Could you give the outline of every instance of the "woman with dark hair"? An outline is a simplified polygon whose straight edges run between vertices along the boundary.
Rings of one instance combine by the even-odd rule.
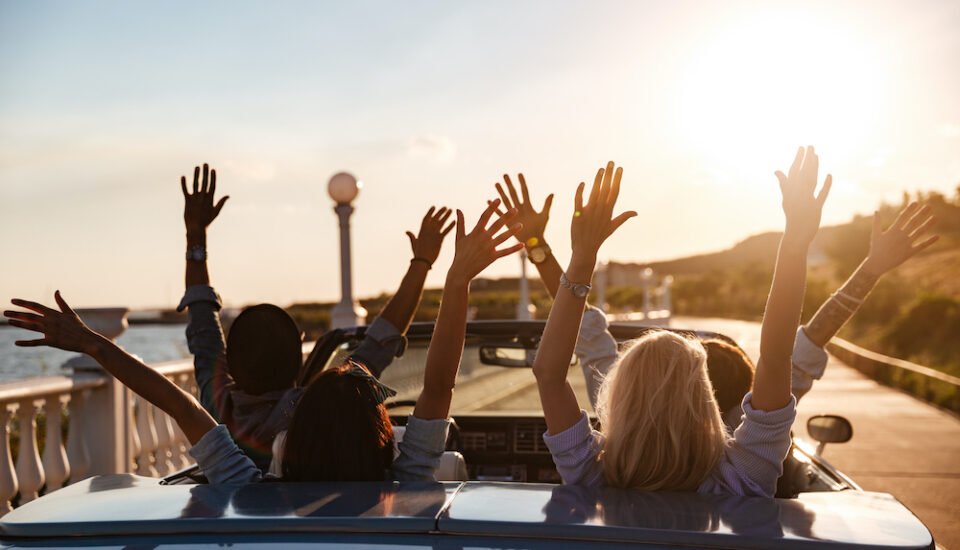
[[[446,441],[449,409],[464,342],[470,280],[497,259],[520,249],[522,245],[496,249],[520,229],[519,223],[497,234],[517,213],[512,209],[489,225],[499,200],[485,210],[472,232],[465,233],[463,215],[457,210],[456,252],[445,282],[443,297],[425,367],[423,388],[399,448],[399,457],[393,459],[393,434],[383,401],[393,393],[359,364],[352,363],[322,372],[312,382],[299,401],[290,424],[284,450],[283,479],[291,481],[338,481],[433,480]],[[42,339],[15,342],[19,346],[49,346],[88,354],[129,388],[174,418],[192,444],[190,452],[211,483],[249,483],[261,480],[261,472],[197,400],[150,367],[137,360],[108,339],[89,329],[56,291],[55,298],[60,310],[17,298],[11,303],[31,311],[4,311],[11,325],[44,334]]]

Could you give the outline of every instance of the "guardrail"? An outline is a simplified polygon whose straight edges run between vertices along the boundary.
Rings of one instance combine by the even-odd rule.
[[[834,338],[827,344],[826,349],[841,361],[880,383],[901,389],[919,398],[960,414],[960,378],[952,376],[934,369],[867,350],[840,338]]]
[[[32,379],[0,385],[0,516],[18,506],[63,486],[97,474],[134,472],[148,476],[162,476],[188,465],[192,462],[186,452],[186,438],[169,416],[137,397],[106,373],[85,371],[71,375]],[[188,392],[196,393],[192,360],[158,364],[154,368]],[[45,433],[41,442],[38,427],[38,416],[44,419]],[[10,435],[18,437],[15,463]]]

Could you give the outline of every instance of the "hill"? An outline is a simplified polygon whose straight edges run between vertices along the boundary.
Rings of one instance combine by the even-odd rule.
[[[930,205],[938,218],[935,229],[942,237],[938,243],[883,278],[840,335],[867,348],[960,375],[960,198],[960,187],[953,199],[935,192],[904,195],[901,205],[882,204],[878,210],[886,228],[908,201],[915,199]],[[634,311],[642,308],[643,298],[639,283],[642,270],[652,267],[657,277],[673,275],[672,300],[676,315],[760,320],[772,276],[780,233],[771,232],[750,236],[727,250],[664,261],[645,263],[608,263],[606,301],[610,311]],[[872,217],[857,216],[845,224],[821,228],[811,247],[803,316],[805,321],[853,271],[868,253]],[[470,298],[473,315],[479,319],[514,318],[519,297],[517,278],[474,280]],[[294,304],[287,309],[313,338],[328,329],[330,304]],[[427,289],[415,319],[426,321],[435,320],[441,297],[441,289]],[[547,318],[551,301],[540,281],[533,279],[530,286],[537,318]],[[385,305],[390,296],[385,294],[360,301],[372,317]]]

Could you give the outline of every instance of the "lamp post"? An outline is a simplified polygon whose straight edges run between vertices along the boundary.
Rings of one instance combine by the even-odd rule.
[[[602,260],[597,262],[596,273],[594,279],[594,285],[596,300],[596,304],[605,314],[607,311],[606,295],[608,272],[609,263]]]
[[[334,210],[338,216],[339,224],[341,260],[341,301],[331,310],[331,322],[332,328],[338,328],[359,325],[366,318],[367,312],[354,300],[352,292],[352,274],[349,218],[355,209],[350,204],[357,196],[362,185],[353,175],[345,172],[340,172],[331,177],[328,184],[328,194],[336,203]]]
[[[521,266],[520,285],[520,296],[516,311],[516,316],[518,320],[530,320],[534,318],[534,314],[535,308],[530,300],[528,277],[527,276],[527,254],[525,249],[519,253]]]
[[[662,279],[661,302],[661,307],[667,317],[672,317],[672,310],[671,287],[674,281],[673,275],[667,275]]]
[[[651,290],[650,285],[653,279],[653,270],[649,267],[645,267],[640,274],[641,278],[643,294],[643,317],[645,321],[650,320],[651,304],[652,306],[651,297]]]

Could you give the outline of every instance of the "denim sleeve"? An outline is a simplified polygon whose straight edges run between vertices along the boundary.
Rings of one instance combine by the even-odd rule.
[[[366,331],[364,339],[355,351],[351,354],[350,358],[364,365],[375,377],[379,378],[386,367],[390,365],[394,358],[402,355],[406,347],[406,338],[393,324],[378,316]]]
[[[231,438],[226,427],[221,424],[206,433],[187,453],[194,458],[208,480],[211,484],[247,484],[259,482],[261,478],[261,471],[254,464],[250,458],[245,455]]]
[[[220,321],[219,312],[221,305],[220,298],[211,286],[195,285],[187,288],[177,310],[181,311],[187,307],[189,320],[186,330],[188,348],[194,357],[195,377],[199,390],[200,402],[204,408],[219,420],[221,416],[218,412],[216,390],[228,391],[234,384],[225,367],[225,340]],[[224,378],[218,383],[214,383],[215,376]],[[224,361],[224,365],[217,369],[219,361]]]
[[[411,413],[402,440],[398,445],[399,455],[394,461],[391,470],[393,479],[399,481],[436,481],[436,476],[445,447],[450,420],[446,419],[427,420],[418,418]]]
[[[574,352],[580,361],[591,405],[595,407],[601,384],[618,357],[618,350],[616,341],[609,331],[606,316],[601,309],[589,305],[583,314],[580,330]]]
[[[811,390],[814,382],[823,376],[828,360],[828,355],[826,351],[812,342],[800,326],[797,331],[794,349],[792,355],[792,392],[798,401]]]

